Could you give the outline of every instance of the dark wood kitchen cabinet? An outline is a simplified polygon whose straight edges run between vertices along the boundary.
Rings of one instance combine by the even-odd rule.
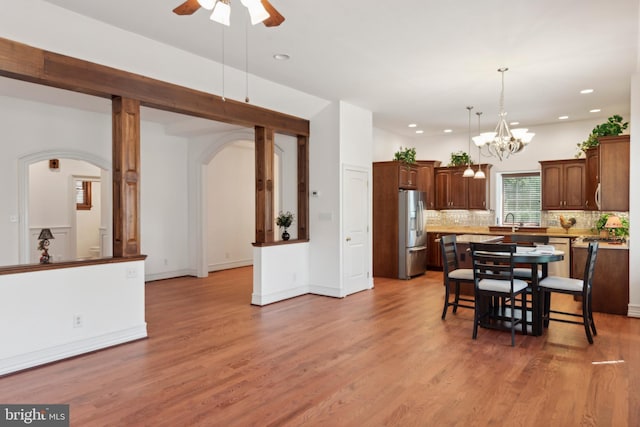
[[[485,179],[466,178],[469,180],[468,186],[468,209],[473,210],[484,210],[489,209],[490,191],[490,170],[493,165],[487,164],[481,164],[480,166],[486,177]],[[477,171],[478,165],[473,166],[474,171]]]
[[[584,209],[585,205],[585,191],[586,173],[585,159],[572,159],[568,160],[541,161],[541,174],[542,210],[553,210]]]
[[[490,170],[492,165],[486,164],[479,165],[485,173],[486,177],[485,179],[466,178],[463,176],[466,166],[454,167],[439,167],[435,168],[435,209],[478,209],[483,210],[489,208],[490,183]],[[473,168],[475,172],[478,166],[474,164]]]
[[[468,209],[468,184],[469,178],[464,178],[463,175],[466,166],[461,167],[441,167],[435,168],[435,208],[440,210],[449,209]]]
[[[629,250],[625,248],[608,248],[601,244],[598,250],[592,286],[592,311],[614,314],[627,315],[629,300]],[[574,246],[572,250],[571,265],[573,278],[583,279],[587,253],[587,248]]]
[[[427,161],[419,160],[417,163],[418,170],[417,175],[417,189],[420,191],[424,191],[426,195],[426,208],[431,210],[435,209],[435,168],[441,165],[441,161]]]
[[[599,171],[600,195],[600,210],[607,211],[629,211],[630,159],[630,135],[621,135],[610,137],[603,137],[599,138]]]
[[[621,135],[616,136],[599,138],[599,145],[586,151],[586,210],[616,211],[629,211],[630,150],[630,135]]]
[[[442,235],[445,235],[445,233],[427,232],[427,268],[439,270],[442,270],[443,266],[439,240]]]

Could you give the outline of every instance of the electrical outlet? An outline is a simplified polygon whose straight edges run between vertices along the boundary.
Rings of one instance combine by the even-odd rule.
[[[127,268],[126,274],[127,278],[136,278],[137,276],[137,272],[136,268],[130,267],[131,268]]]
[[[73,317],[73,327],[75,328],[79,328],[83,326],[83,320],[82,315],[78,314],[74,314]]]

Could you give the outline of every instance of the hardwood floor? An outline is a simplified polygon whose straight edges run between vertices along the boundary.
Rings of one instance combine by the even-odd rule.
[[[0,378],[0,403],[70,403],[71,426],[451,426],[517,425],[522,426],[640,426],[640,319],[595,313],[598,335],[590,346],[581,326],[553,322],[542,337],[516,335],[516,348],[510,347],[510,333],[480,328],[477,340],[471,340],[473,312],[461,308],[456,316],[449,312],[446,321],[440,320],[443,296],[441,273],[435,271],[409,281],[376,278],[375,289],[339,299],[308,295],[263,307],[250,306],[252,269],[244,268],[213,273],[207,279],[183,278],[148,283],[146,289],[149,338]],[[557,298],[553,305],[578,306],[570,299]]]

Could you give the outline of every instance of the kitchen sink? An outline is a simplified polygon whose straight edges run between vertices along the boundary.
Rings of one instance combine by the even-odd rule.
[[[489,230],[493,232],[508,233],[546,233],[548,227],[530,226],[508,226],[504,225],[502,226],[489,226]]]

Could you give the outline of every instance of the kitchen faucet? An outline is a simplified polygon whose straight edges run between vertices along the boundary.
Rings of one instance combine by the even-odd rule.
[[[508,219],[510,215],[512,220],[511,222],[512,226],[512,232],[515,232],[517,228],[514,224],[515,224],[515,216],[514,214],[510,212],[505,215],[504,224],[506,224],[508,223],[507,219]]]

